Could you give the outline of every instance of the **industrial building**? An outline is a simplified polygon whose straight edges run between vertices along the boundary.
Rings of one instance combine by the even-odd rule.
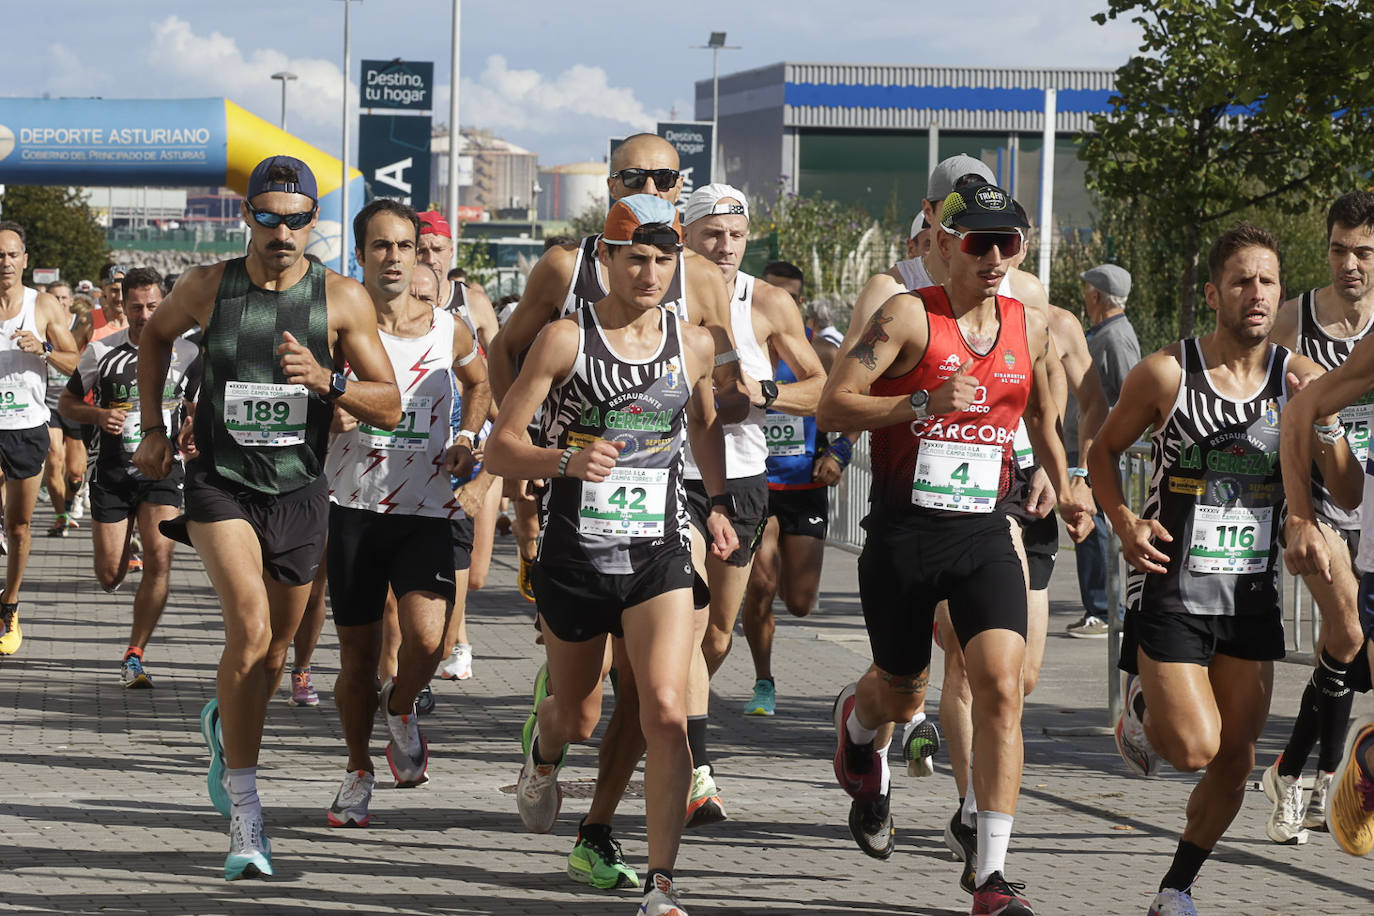
[[[761,201],[774,199],[780,190],[858,203],[877,218],[895,201],[898,213],[908,217],[919,209],[931,163],[931,136],[936,135],[936,161],[960,152],[981,158],[1034,217],[1039,211],[1044,89],[1056,89],[1053,198],[1056,227],[1065,232],[1089,225],[1092,205],[1084,186],[1085,165],[1078,159],[1079,135],[1092,130],[1092,114],[1109,112],[1114,83],[1114,70],[925,67],[921,66],[782,62],[718,78],[720,175]],[[712,79],[695,82],[695,113],[698,120],[712,120]]]
[[[459,203],[463,219],[531,219],[539,186],[537,154],[493,135],[489,131],[462,129],[459,156]],[[447,199],[449,132],[446,125],[433,128],[431,143],[431,202],[442,207]],[[416,201],[418,209],[427,209],[427,205]]]

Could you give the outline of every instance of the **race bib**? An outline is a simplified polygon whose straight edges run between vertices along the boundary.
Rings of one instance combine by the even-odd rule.
[[[600,483],[582,482],[578,529],[584,534],[638,537],[662,537],[665,533],[666,498],[669,469],[621,468],[613,468],[607,480]]]
[[[995,445],[957,443],[923,439],[920,444],[914,476],[912,503],[923,508],[974,513],[988,513],[994,510],[998,491],[1004,449]]]
[[[247,383],[232,381],[225,385],[223,422],[232,439],[240,446],[281,447],[303,444],[306,425],[308,390],[303,385]]]
[[[10,381],[8,382],[0,382],[0,419],[8,417],[17,417],[29,408],[30,404],[29,390],[21,381]]]
[[[1013,443],[1014,457],[1018,468],[1024,470],[1033,466],[1035,462],[1032,446],[1027,433],[1024,421],[1020,421],[1015,432]]]
[[[123,451],[128,455],[132,456],[136,451],[142,440],[141,413],[136,404],[125,407],[126,415],[121,432]],[[171,408],[165,403],[162,409],[162,421],[167,430],[169,437],[171,434]]]
[[[1270,565],[1270,540],[1274,507],[1250,508],[1197,505],[1194,510],[1192,539],[1188,552],[1188,568],[1190,572],[1201,573],[1252,574],[1266,572]]]
[[[394,431],[378,429],[359,422],[358,430],[361,443],[367,447],[409,452],[426,450],[429,445],[430,412],[433,402],[432,396],[408,396],[402,398],[402,419]]]
[[[789,415],[770,413],[764,417],[764,430],[767,443],[769,457],[786,457],[804,455],[806,450],[804,418]]]
[[[1339,412],[1339,420],[1345,426],[1347,440],[1356,460],[1363,464],[1368,456],[1371,424],[1374,419],[1374,403],[1349,406]]]

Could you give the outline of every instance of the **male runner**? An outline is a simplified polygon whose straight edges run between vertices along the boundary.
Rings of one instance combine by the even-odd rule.
[[[225,648],[219,663],[215,696],[202,711],[200,724],[212,756],[207,785],[215,808],[230,819],[230,847],[225,866],[226,880],[273,873],[256,786],[256,770],[267,703],[278,683],[320,559],[327,529],[327,481],[323,471],[333,405],[378,429],[394,429],[401,419],[400,398],[367,292],[354,281],[302,258],[319,213],[317,183],[307,164],[289,156],[274,156],[260,162],[250,175],[241,214],[250,231],[246,257],[187,270],[142,333],[138,379],[140,390],[162,390],[175,340],[194,326],[203,329],[204,382],[193,424],[197,457],[186,464],[185,513],[167,532],[196,547],[220,600],[225,623]],[[156,401],[141,404],[142,437],[133,464],[148,478],[161,479],[170,472],[174,454]]]
[[[127,327],[88,345],[59,400],[59,412],[73,424],[91,424],[99,430],[100,442],[90,490],[94,564],[97,581],[108,592],[115,591],[126,575],[131,552],[129,543],[136,524],[143,544],[144,568],[134,599],[130,638],[121,663],[121,681],[126,688],[151,688],[153,684],[143,666],[146,647],[166,605],[174,542],[159,531],[158,523],[176,517],[181,505],[184,476],[180,461],[174,461],[170,473],[162,479],[145,479],[133,466],[132,457],[142,439],[140,398],[137,371],[142,333],[163,300],[161,277],[154,269],[141,267],[128,271],[120,282]],[[198,349],[182,337],[174,342],[166,384],[156,401],[171,441],[175,442],[183,424],[183,412],[193,410],[200,381],[201,365]],[[94,393],[93,404],[85,403],[88,393]]]
[[[121,282],[127,270],[125,266],[117,264],[106,264],[101,269],[100,275],[101,291],[101,308],[92,314],[93,328],[92,339],[98,340],[116,332],[127,328],[128,322],[123,305],[123,290]]]
[[[1087,460],[1099,503],[1118,535],[1128,565],[1127,606],[1120,665],[1129,675],[1116,739],[1124,761],[1139,775],[1153,775],[1161,757],[1183,772],[1205,771],[1188,800],[1184,832],[1149,912],[1177,916],[1196,914],[1190,893],[1199,870],[1241,806],[1271,698],[1274,660],[1284,656],[1284,640],[1276,561],[1284,498],[1279,449],[1280,419],[1289,395],[1323,370],[1313,362],[1267,340],[1280,300],[1280,258],[1275,237],[1255,225],[1242,223],[1218,237],[1209,253],[1206,301],[1217,314],[1217,331],[1164,347],[1131,370]],[[1141,516],[1137,517],[1125,502],[1118,473],[1119,457],[1151,427],[1154,472]],[[1322,443],[1317,458],[1328,480],[1354,479],[1343,501],[1358,500],[1358,466],[1338,436],[1333,444]],[[1308,423],[1288,432],[1314,440]]]
[[[334,694],[348,748],[346,774],[327,815],[331,826],[367,826],[375,773],[368,747],[379,701],[390,737],[385,753],[398,788],[409,788],[427,782],[428,745],[418,727],[415,701],[444,652],[443,632],[456,600],[466,599],[466,549],[456,556],[450,522],[463,516],[449,484],[450,473],[466,474],[474,463],[471,433],[456,440],[451,431],[452,370],[464,387],[464,424],[481,424],[491,403],[484,364],[465,325],[452,314],[410,297],[420,222],[411,207],[381,197],[365,206],[353,220],[358,258],[375,311],[381,340],[402,392],[402,423],[393,431],[353,422],[333,442],[326,463],[331,498],[328,546],[329,594],[340,647],[340,671]],[[396,674],[383,685],[379,699],[374,684],[382,649],[382,621],[389,590],[395,597],[400,636]]]
[[[713,555],[724,558],[738,546],[725,485],[723,442],[711,384],[714,342],[706,331],[688,326],[659,305],[677,267],[681,240],[675,207],[656,196],[634,195],[613,204],[596,250],[610,289],[604,298],[547,327],[538,337],[508,395],[486,452],[495,472],[515,479],[550,479],[544,506],[547,522],[533,576],[544,629],[549,674],[558,689],[540,703],[525,737],[525,758],[517,789],[517,803],[524,826],[537,833],[552,829],[562,801],[557,779],[570,742],[587,740],[600,719],[605,634],[622,637],[636,676],[649,755],[645,774],[650,867],[640,916],[686,916],[674,895],[672,871],[678,850],[692,762],[687,742],[685,701],[689,661],[697,644],[693,629],[693,573],[681,460],[684,435],[691,441],[712,499],[708,527]],[[541,439],[551,447],[530,445],[525,428],[542,402],[545,406]],[[611,845],[607,828],[599,844]],[[633,690],[622,681],[621,697]]]
[[[443,290],[438,307],[451,311],[462,319],[484,350],[489,349],[499,329],[496,314],[490,299],[481,291],[464,282],[454,280]],[[421,223],[421,236],[416,261],[430,267],[441,277],[446,277],[451,266],[455,249],[450,225],[438,211],[430,210],[418,213]]]
[[[47,534],[52,537],[65,537],[70,529],[78,526],[71,514],[77,495],[84,481],[87,459],[86,445],[80,425],[61,416],[57,409],[61,393],[65,388],[70,376],[49,363],[47,370],[47,388],[45,401],[50,411],[48,427],[48,451],[45,459],[44,482],[56,519]],[[83,352],[90,339],[92,327],[89,318],[72,310],[74,299],[71,286],[64,281],[48,285],[48,291],[70,317],[69,329],[72,333],[78,352]]]
[[[47,366],[69,373],[75,368],[78,354],[69,327],[70,315],[53,296],[22,285],[28,259],[24,227],[12,221],[0,221],[0,471],[4,479],[4,527],[7,535],[6,580],[0,595],[0,655],[14,655],[23,641],[18,615],[18,599],[30,549],[31,521],[39,490],[44,459],[48,449],[47,424],[51,413],[45,402]]]
[[[1360,513],[1345,510],[1330,499],[1319,477],[1315,479],[1316,518],[1331,557],[1331,579],[1309,575],[1305,580],[1322,617],[1317,663],[1306,687],[1285,749],[1265,772],[1261,783],[1274,807],[1265,832],[1276,844],[1306,843],[1309,829],[1325,831],[1328,795],[1344,743],[1355,691],[1368,690],[1370,675],[1361,650],[1365,641],[1356,612],[1359,587],[1356,555],[1366,549],[1360,537]],[[1374,193],[1356,190],[1338,198],[1327,211],[1328,257],[1332,283],[1288,301],[1280,310],[1271,335],[1273,342],[1310,358],[1329,371],[1338,367],[1374,326]],[[1374,422],[1374,398],[1364,396],[1354,405],[1342,405],[1341,420],[1356,459],[1362,466],[1368,456],[1370,432]],[[1304,811],[1300,776],[1311,752],[1319,740],[1320,746],[1312,794]]]
[[[834,708],[838,745],[833,766],[841,785],[852,797],[850,828],[861,848],[877,858],[890,856],[894,843],[886,753],[894,722],[908,723],[924,695],[936,603],[948,598],[954,631],[964,650],[973,702],[973,780],[980,802],[973,914],[1030,914],[1030,906],[1002,876],[1021,775],[1021,683],[1027,621],[1025,577],[1006,512],[1015,470],[1013,440],[1023,413],[1034,452],[1061,497],[1060,510],[1075,533],[1088,521],[1084,506],[1072,502],[1046,363],[1051,349],[1045,317],[996,292],[1022,244],[1025,225],[1005,191],[990,184],[974,184],[947,196],[935,242],[949,275],[945,284],[898,296],[872,313],[866,331],[852,337],[826,385],[817,418],[822,427],[872,429],[874,488],[867,540],[859,562],[860,594],[875,662],[862,679],[841,691]]]

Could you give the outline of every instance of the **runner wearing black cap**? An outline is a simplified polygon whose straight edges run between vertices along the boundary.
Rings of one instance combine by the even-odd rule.
[[[322,472],[334,404],[373,427],[392,430],[402,417],[400,399],[390,363],[380,341],[373,305],[362,285],[304,259],[304,250],[319,213],[315,176],[303,161],[280,155],[260,162],[250,176],[241,214],[251,233],[246,257],[186,271],[143,332],[138,378],[141,391],[162,390],[174,341],[195,326],[203,329],[204,380],[193,429],[198,456],[186,465],[185,514],[167,532],[197,548],[222,605],[227,639],[218,670],[216,697],[203,710],[200,723],[212,757],[207,784],[214,807],[232,820],[226,879],[272,873],[270,847],[263,833],[256,770],[266,706],[278,683],[322,553],[327,525],[327,480]],[[157,399],[141,402],[142,438],[133,462],[149,478],[160,479],[168,474],[174,457]]]

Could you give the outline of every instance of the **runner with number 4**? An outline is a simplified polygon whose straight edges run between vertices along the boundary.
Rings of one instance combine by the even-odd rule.
[[[1244,222],[1221,235],[1210,249],[1205,300],[1216,313],[1217,331],[1175,343],[1147,357],[1126,376],[1120,399],[1103,425],[1087,460],[1098,500],[1121,541],[1128,565],[1127,612],[1119,666],[1129,675],[1116,739],[1124,761],[1139,775],[1153,775],[1162,757],[1182,772],[1204,771],[1188,801],[1184,832],[1148,913],[1156,916],[1196,914],[1191,892],[1197,873],[1240,809],[1272,695],[1273,661],[1283,657],[1285,644],[1278,587],[1277,553],[1286,482],[1292,511],[1311,519],[1310,494],[1295,494],[1291,479],[1305,473],[1314,455],[1336,499],[1346,507],[1359,500],[1359,471],[1332,411],[1313,431],[1312,418],[1286,412],[1290,395],[1323,372],[1315,362],[1268,341],[1280,296],[1280,256],[1272,234]],[[1154,472],[1140,517],[1126,505],[1118,472],[1119,457],[1151,427]],[[1289,519],[1290,544],[1299,526]]]

